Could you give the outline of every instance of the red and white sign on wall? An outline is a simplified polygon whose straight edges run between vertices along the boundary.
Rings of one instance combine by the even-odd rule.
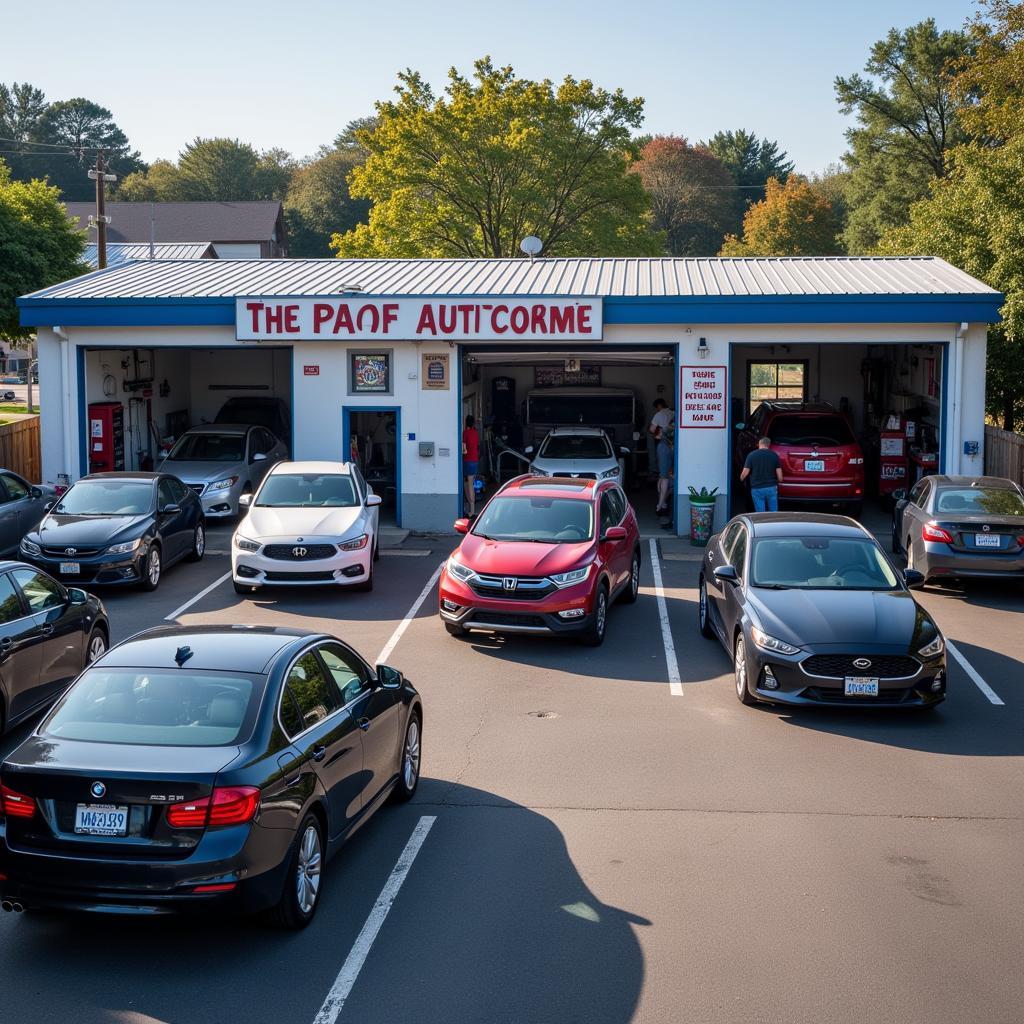
[[[602,339],[602,299],[545,299],[498,297],[466,300],[440,299],[378,299],[347,296],[343,298],[241,298],[236,300],[236,335],[239,340],[452,340],[598,340]]]
[[[320,368],[318,364],[311,365],[306,363],[303,368],[304,376],[319,376],[320,372]]]
[[[682,366],[681,371],[681,387],[677,421],[680,428],[726,428],[727,390],[727,366]]]

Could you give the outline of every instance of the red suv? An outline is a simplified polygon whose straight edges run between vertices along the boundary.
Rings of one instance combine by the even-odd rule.
[[[741,428],[735,446],[737,477],[748,454],[757,447],[759,438],[766,436],[771,440],[771,447],[780,457],[783,475],[779,490],[780,501],[846,504],[854,516],[860,513],[864,495],[864,456],[847,419],[831,405],[775,401],[760,404]]]
[[[614,482],[571,478],[522,476],[506,483],[489,501],[471,526],[468,519],[456,520],[455,530],[466,535],[447,563],[440,577],[439,598],[440,615],[449,633],[458,636],[469,630],[503,633],[546,634],[573,634],[593,647],[604,640],[609,605],[617,598],[628,604],[637,600],[641,557],[636,516],[620,487]]]

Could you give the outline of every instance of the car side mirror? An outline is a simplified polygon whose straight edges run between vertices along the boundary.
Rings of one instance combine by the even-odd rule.
[[[248,507],[251,505],[253,496],[251,493],[242,493],[237,500],[240,507]]]
[[[738,575],[734,566],[727,564],[713,568],[713,574],[716,579],[721,582],[729,582],[734,584],[738,582]]]
[[[34,486],[30,488],[30,496],[34,499],[38,499],[42,497],[43,493],[41,488]]]
[[[170,503],[160,508],[160,515],[173,515],[181,512],[181,506],[176,503]]]
[[[254,462],[267,461],[267,455],[262,452],[255,452],[252,457],[252,461]]]
[[[457,533],[462,534],[467,534],[469,531],[469,518],[459,518],[454,523],[454,528]]]
[[[376,507],[382,505],[382,499],[380,495],[372,494],[367,496],[365,503],[367,507]]]
[[[531,446],[527,446],[523,449],[525,454],[532,454],[534,451],[534,446],[530,445]]]
[[[623,446],[620,446],[620,454],[627,455],[631,454],[631,450],[627,447]]]
[[[609,528],[604,534],[602,540],[607,541],[624,541],[627,537],[627,532],[625,528],[620,526],[614,526]]]
[[[895,501],[905,501],[907,498],[907,491],[904,489],[897,489],[892,492],[892,496]]]
[[[925,577],[923,573],[915,569],[908,568],[903,571],[903,577],[905,582],[908,587],[914,589],[923,587],[925,583]]]
[[[404,677],[401,671],[386,665],[380,664],[376,666],[376,673],[378,681],[384,688],[395,689],[400,688],[404,682]]]
[[[82,605],[86,604],[88,600],[88,596],[87,592],[79,588],[72,587],[67,590],[70,605]]]
[[[43,507],[44,512],[48,512],[52,510],[57,502],[46,502]]]

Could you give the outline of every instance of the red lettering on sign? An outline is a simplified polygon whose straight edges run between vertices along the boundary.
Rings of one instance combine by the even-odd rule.
[[[378,310],[375,306],[367,304],[359,309],[356,320],[358,329],[362,331],[366,329],[364,325],[364,317],[369,314],[371,327],[369,329],[370,333],[374,333],[378,330],[380,315]]]
[[[263,303],[257,302],[247,302],[246,307],[250,314],[252,321],[252,330],[254,333],[259,331],[259,313],[263,308]]]
[[[341,303],[338,308],[332,330],[336,336],[343,328],[350,334],[354,334],[355,328],[352,318],[351,312],[347,303]]]
[[[301,330],[298,321],[298,305],[290,305],[285,308],[284,330],[288,333],[297,333]]]
[[[550,317],[551,327],[551,333],[555,334],[562,333],[575,333],[575,307],[552,308]]]
[[[520,335],[526,333],[529,328],[529,312],[525,306],[517,306],[512,309],[510,317],[511,328],[514,334]]]
[[[265,312],[266,332],[270,333],[273,331],[281,332],[283,328],[283,322],[284,312],[282,307],[279,305],[274,307],[266,307]]]
[[[416,330],[417,336],[427,330],[432,335],[437,336],[437,329],[431,304],[426,304],[422,308]]]
[[[508,314],[508,306],[501,304],[495,306],[491,316],[491,327],[494,332],[498,334],[503,334],[508,330],[508,326],[507,322],[500,326],[498,324],[498,314]]]
[[[542,304],[536,304],[531,307],[530,328],[534,333],[539,333],[546,334],[547,330],[546,313],[547,307]]]
[[[318,376],[320,371],[319,365],[304,365],[304,376]]]
[[[449,307],[443,303],[439,305],[438,314],[438,323],[440,331],[444,334],[452,334],[456,330],[458,313],[456,307],[451,307],[449,316]]]
[[[592,326],[589,319],[592,309],[588,306],[579,306],[577,316],[578,329],[580,333],[588,334],[592,333]]]
[[[383,333],[388,334],[390,325],[398,320],[398,313],[399,305],[396,303],[386,303],[382,306],[383,320]]]
[[[314,333],[320,333],[321,326],[326,323],[332,318],[333,312],[333,308],[330,304],[324,303],[315,303],[313,309],[313,315]]]

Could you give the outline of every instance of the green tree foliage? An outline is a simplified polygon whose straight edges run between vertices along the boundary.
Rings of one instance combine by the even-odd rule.
[[[377,104],[377,127],[355,133],[370,153],[365,163],[351,172],[351,194],[373,202],[368,223],[333,238],[332,247],[339,256],[514,256],[524,235],[539,235],[549,255],[656,253],[658,246],[646,223],[647,201],[638,176],[628,173],[630,130],[639,127],[644,101],[595,87],[592,82],[566,78],[560,85],[517,78],[510,67],[496,68],[488,58],[476,61],[472,79],[451,68],[444,96],[438,98],[419,74],[410,70],[400,74],[396,100]]]
[[[20,326],[15,301],[18,296],[67,279],[87,270],[81,260],[85,233],[72,228],[57,189],[40,180],[25,182],[11,180],[9,168],[0,159],[0,337],[11,339],[28,336],[31,332]]]
[[[653,229],[667,240],[667,253],[673,256],[709,256],[717,253],[732,222],[734,197],[732,176],[719,159],[706,148],[690,145],[685,138],[673,136],[657,136],[645,145],[632,169],[638,174],[651,203],[651,221]]]
[[[767,182],[765,199],[752,205],[744,218],[742,239],[732,236],[727,237],[721,251],[721,256],[816,256],[834,254],[840,251],[836,238],[838,226],[830,202],[803,177],[791,174],[784,184],[772,179]]]
[[[894,29],[873,45],[864,73],[834,79],[836,96],[843,113],[855,115],[856,125],[846,132],[850,149],[844,158],[851,172],[846,192],[849,214],[843,237],[849,253],[868,253],[887,229],[906,223],[910,205],[927,194],[930,178],[945,176],[949,150],[967,139],[958,117],[962,104],[953,87],[951,69],[973,49],[970,37],[962,31],[939,31],[931,18],[902,31]]]
[[[351,231],[368,217],[370,206],[366,200],[351,198],[347,177],[362,163],[363,155],[357,147],[327,151],[297,170],[292,177],[284,203],[291,255],[297,257],[328,257],[332,255],[330,244],[331,236]]]
[[[157,160],[152,163],[147,170],[135,172],[126,176],[117,183],[113,192],[113,197],[120,201],[157,201],[161,202],[177,200],[180,196],[178,188],[178,174],[176,164],[167,160]]]

